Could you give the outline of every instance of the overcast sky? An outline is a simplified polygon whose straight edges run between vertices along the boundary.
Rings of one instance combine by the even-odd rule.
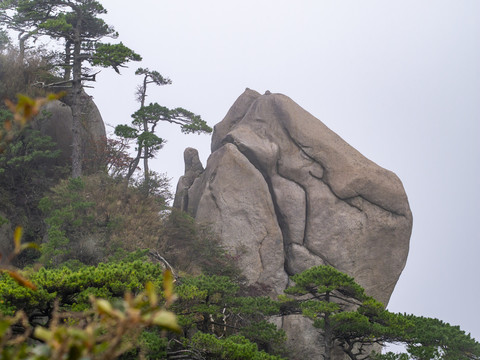
[[[90,90],[107,124],[130,123],[130,116],[138,107],[133,93],[140,79],[133,74],[137,66],[148,67],[172,78],[173,85],[151,90],[148,100],[172,107],[182,106],[201,115],[212,126],[222,120],[229,108],[246,87],[262,92],[268,90],[285,94],[319,119],[368,158],[397,174],[404,184],[414,217],[414,225],[408,261],[388,307],[393,311],[435,317],[460,326],[480,341],[479,230],[480,212],[480,0],[329,1],[285,0],[138,0],[134,1],[100,0],[109,12],[104,18],[119,31],[121,41],[142,55],[144,60],[123,70],[122,77],[107,69],[97,76],[96,90]],[[204,165],[210,151],[210,135],[182,135],[177,128],[165,124],[157,133],[169,141],[151,167],[172,177],[173,188],[183,171],[183,149],[188,146],[197,147]]]

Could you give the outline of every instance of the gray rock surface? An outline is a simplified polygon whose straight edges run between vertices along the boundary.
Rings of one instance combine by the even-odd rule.
[[[215,233],[220,234],[223,243],[232,255],[238,258],[239,264],[250,283],[264,284],[271,288],[272,294],[282,293],[287,283],[287,276],[283,269],[284,259],[282,232],[276,220],[274,205],[267,184],[262,175],[234,145],[226,144],[210,156],[206,169],[201,176],[197,178],[188,192],[188,207],[195,216],[198,222],[210,223]]]
[[[57,100],[47,103],[42,109],[41,114],[32,122],[32,127],[40,131],[42,134],[50,136],[58,145],[62,152],[60,160],[62,163],[71,164],[72,126],[72,111],[68,104],[70,100],[68,96],[61,101]],[[105,126],[98,108],[89,95],[83,92],[80,98],[82,105],[82,131],[81,133],[85,159],[91,159],[96,151],[101,147],[106,138]]]
[[[362,155],[321,122],[286,96],[267,92],[264,96],[248,88],[235,102],[223,120],[215,126],[211,146],[212,151],[205,170],[195,172],[196,178],[192,181],[192,171],[187,169],[188,182],[181,185],[181,192],[177,194],[176,206],[192,214],[198,221],[210,223],[229,250],[240,257],[241,265],[249,282],[269,284],[274,294],[282,293],[287,285],[287,277],[315,265],[329,264],[354,277],[366,290],[368,294],[387,304],[396,283],[406,263],[412,226],[412,216],[402,183],[394,173],[380,167]],[[285,328],[297,328],[300,319],[285,319]]]
[[[185,174],[179,179],[176,190],[174,202],[173,206],[176,208],[182,208],[187,206],[188,202],[188,190],[192,185],[194,181],[204,170],[203,166],[199,159],[198,150],[191,148],[187,148],[184,152]]]

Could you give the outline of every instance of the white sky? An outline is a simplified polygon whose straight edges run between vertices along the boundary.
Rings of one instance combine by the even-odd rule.
[[[104,18],[120,32],[120,40],[143,56],[143,62],[132,65],[119,76],[110,70],[104,70],[97,77],[96,89],[90,90],[106,122],[113,125],[130,122],[130,116],[137,108],[133,93],[141,78],[132,75],[138,66],[157,70],[173,80],[173,85],[151,90],[149,100],[171,107],[181,106],[200,114],[212,126],[221,120],[238,96],[248,87],[263,93],[266,89],[287,95],[323,122],[368,158],[397,174],[404,183],[414,218],[414,225],[408,262],[389,304],[389,310],[439,318],[461,327],[480,341],[479,277],[480,166],[480,0],[405,0],[399,1],[347,0],[241,0],[138,0],[134,1],[100,0],[110,13]],[[182,135],[178,129],[167,124],[157,133],[169,141],[151,167],[174,178],[172,186],[183,173],[183,149],[188,146],[197,147],[204,163],[210,152],[210,135]]]

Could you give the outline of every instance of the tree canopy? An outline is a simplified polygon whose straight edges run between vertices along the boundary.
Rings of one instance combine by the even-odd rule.
[[[183,133],[210,133],[212,130],[202,118],[190,111],[180,107],[172,109],[160,105],[156,102],[146,105],[147,88],[150,84],[154,84],[158,86],[168,85],[172,83],[170,79],[162,76],[158,71],[153,71],[146,68],[138,68],[135,74],[143,77],[142,82],[137,89],[137,99],[140,104],[140,108],[135,113],[131,115],[132,119],[131,125],[122,124],[115,127],[115,134],[120,137],[126,139],[131,139],[136,141],[136,154],[129,166],[129,170],[126,177],[127,184],[136,169],[141,159],[143,159],[144,175],[144,183],[148,186],[150,174],[149,165],[148,161],[155,156],[158,151],[163,147],[165,140],[155,134],[157,126],[160,122],[166,122],[179,125]]]
[[[339,347],[351,360],[362,360],[371,358],[374,345],[381,346],[390,343],[406,345],[407,355],[396,355],[392,354],[376,355],[376,359],[402,359],[410,357],[414,359],[457,359],[461,360],[474,359],[480,359],[480,344],[470,337],[457,326],[452,326],[437,319],[428,318],[411,315],[392,313],[386,310],[381,303],[366,295],[364,289],[355,282],[353,278],[341,272],[330,266],[315,266],[291,277],[294,284],[286,289],[285,293],[301,297],[293,300],[303,315],[313,320],[313,325],[322,330],[321,335],[325,360],[330,360],[335,347]]]
[[[46,36],[58,41],[64,50],[59,54],[62,60],[58,65],[64,70],[63,81],[42,85],[50,87],[68,87],[72,98],[73,133],[72,156],[72,177],[79,177],[82,173],[82,146],[80,136],[81,101],[80,97],[84,81],[95,81],[95,74],[91,74],[88,69],[83,68],[83,63],[88,62],[91,66],[110,67],[117,71],[128,62],[141,60],[141,56],[121,43],[113,44],[100,42],[104,38],[118,38],[118,33],[99,16],[106,13],[106,9],[97,1],[91,0],[11,0],[2,2],[0,9],[0,17],[9,28],[29,36]]]

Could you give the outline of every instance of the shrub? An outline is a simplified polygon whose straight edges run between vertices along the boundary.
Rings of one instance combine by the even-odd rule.
[[[151,282],[159,286],[162,280],[162,266],[138,260],[130,263],[123,262],[113,263],[101,263],[96,266],[88,266],[80,265],[73,271],[68,265],[55,269],[40,268],[38,271],[30,270],[23,272],[38,289],[33,290],[19,284],[6,274],[0,274],[0,299],[1,297],[0,310],[5,314],[10,315],[19,310],[25,311],[33,322],[46,317],[51,318],[55,300],[59,301],[61,309],[71,311],[82,311],[89,307],[89,296],[93,295],[107,299],[112,299],[116,297],[122,297],[125,292],[137,293],[143,290],[145,283]]]
[[[50,194],[42,199],[40,206],[45,215],[48,226],[47,239],[42,249],[42,262],[49,266],[57,266],[68,259],[76,259],[86,264],[96,264],[121,251],[133,252],[139,249],[155,249],[161,252],[165,248],[159,236],[162,230],[164,221],[162,214],[164,206],[152,197],[146,197],[131,187],[126,190],[122,183],[117,181],[106,174],[99,173],[85,177],[61,181],[58,185],[53,188]]]
[[[27,128],[16,137],[15,141],[7,145],[4,151],[0,153],[0,211],[6,215],[12,224],[21,225],[24,229],[26,241],[39,242],[45,231],[42,214],[38,208],[39,201],[50,187],[56,183],[61,175],[66,173],[65,169],[57,165],[56,161],[60,152],[50,137],[41,135],[38,131]],[[36,254],[32,252],[27,252],[15,260],[18,265],[31,261],[31,257]],[[10,241],[8,238],[3,241]]]
[[[236,335],[221,339],[216,337],[215,335],[198,332],[191,338],[190,345],[196,350],[208,356],[209,359],[217,359],[240,360],[248,359],[257,360],[281,360],[281,357],[268,354],[262,351],[259,351],[257,345],[251,342],[243,336]]]
[[[174,267],[189,273],[198,274],[203,273],[209,275],[222,275],[240,281],[242,276],[241,271],[237,266],[236,260],[223,248],[218,237],[206,226],[197,224],[191,216],[186,213],[176,209],[172,209],[164,225],[161,235],[162,241],[165,245],[164,255],[172,262]]]
[[[24,312],[20,311],[14,316],[5,316],[0,314],[0,358],[12,360],[43,360],[50,359],[57,360],[66,359],[70,360],[89,359],[105,360],[110,359],[117,359],[140,343],[140,352],[154,351],[162,347],[160,341],[152,341],[151,337],[138,341],[145,329],[179,331],[175,315],[164,308],[174,300],[172,280],[172,276],[166,271],[164,285],[165,301],[160,302],[154,287],[151,283],[147,283],[144,291],[135,296],[128,292],[122,301],[117,301],[116,304],[104,299],[91,298],[93,309],[81,314],[60,312],[56,305],[52,317],[47,326],[36,326],[33,331]],[[42,342],[36,342],[32,345],[27,341],[32,332],[35,339]],[[15,327],[23,327],[23,331],[18,329],[14,331]]]
[[[53,53],[41,48],[34,50],[28,51],[22,63],[19,59],[18,50],[13,47],[9,47],[0,54],[0,99],[14,99],[18,93],[26,94],[32,97],[45,96],[47,91],[38,86],[31,86],[37,83],[47,83],[54,82],[57,77],[55,76],[53,63],[55,59]],[[2,101],[0,108],[4,106]]]

